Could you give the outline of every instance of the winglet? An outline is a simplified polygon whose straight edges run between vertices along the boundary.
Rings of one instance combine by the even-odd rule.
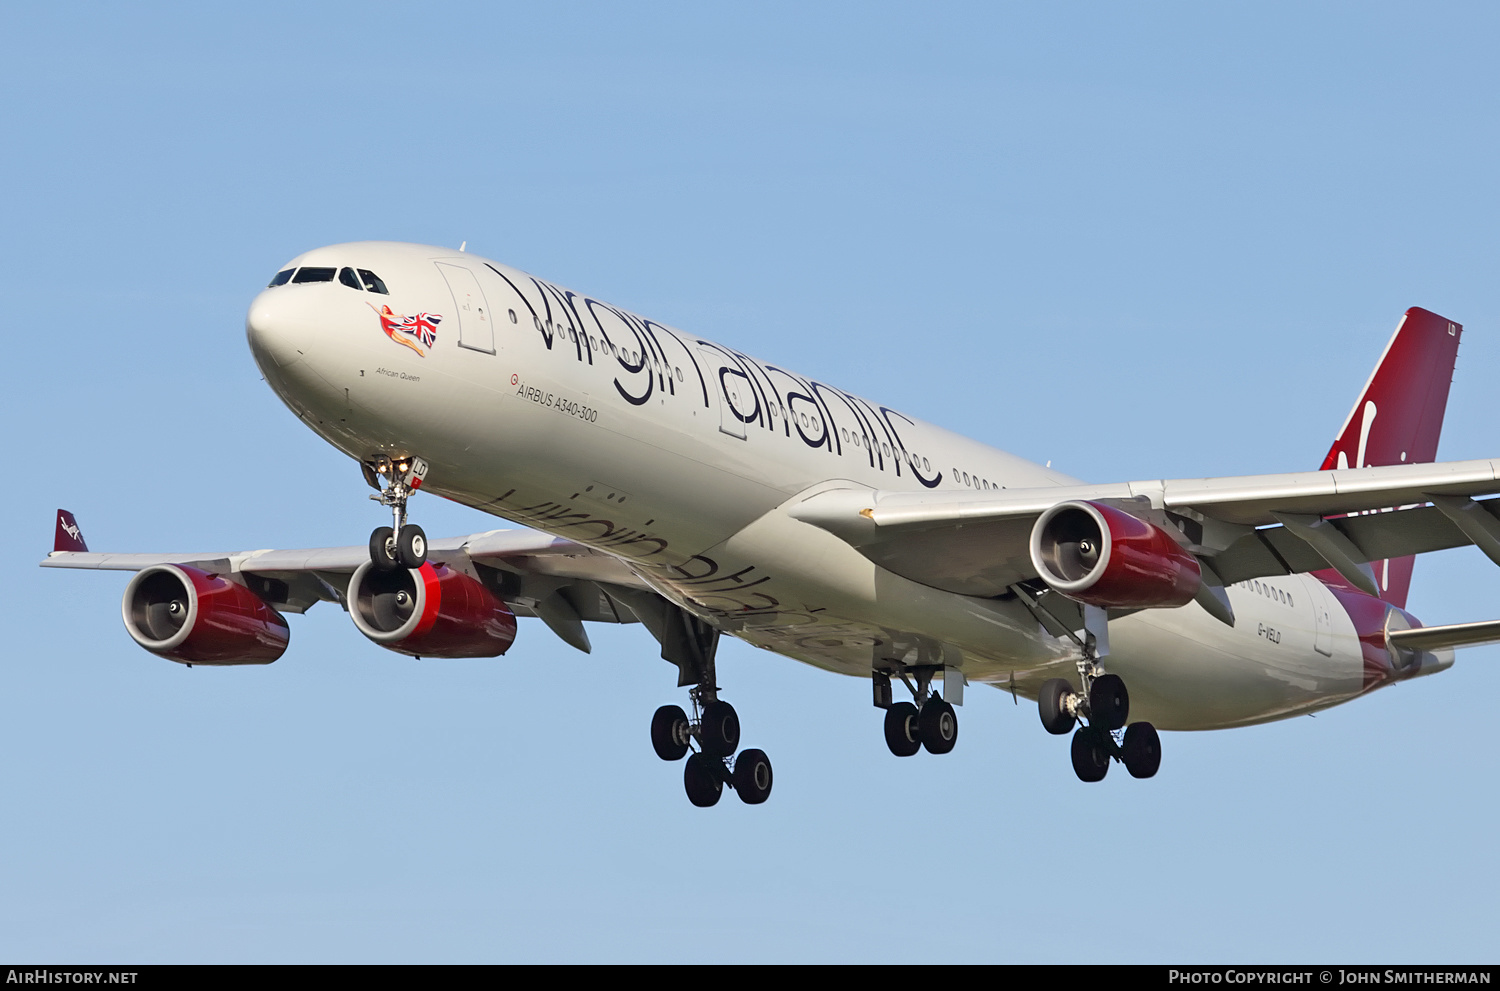
[[[88,548],[82,536],[81,531],[72,513],[64,509],[58,509],[57,514],[57,524],[53,552],[87,552]]]

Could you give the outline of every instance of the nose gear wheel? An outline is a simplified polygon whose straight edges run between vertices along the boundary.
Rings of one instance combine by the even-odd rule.
[[[370,560],[376,569],[386,571],[402,568],[419,569],[427,560],[427,539],[421,527],[407,522],[406,502],[419,489],[427,474],[428,464],[419,456],[361,464],[365,479],[371,486],[381,491],[369,498],[391,508],[393,526],[378,527],[370,534]]]

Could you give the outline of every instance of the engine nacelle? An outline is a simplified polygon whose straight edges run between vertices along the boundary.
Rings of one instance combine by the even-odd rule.
[[[388,649],[415,656],[451,658],[499,656],[514,642],[518,622],[510,609],[475,578],[441,564],[425,563],[421,568],[380,571],[367,561],[352,575],[347,596],[351,618],[358,629],[372,641]]]
[[[1201,569],[1195,557],[1180,546],[1166,531],[1113,506],[1087,501],[1068,501],[1052,507],[1039,518],[1032,531],[1030,549],[1033,566],[1052,589],[1086,604],[1109,608],[1153,608],[1182,606],[1193,599],[1201,583]]]
[[[225,578],[185,565],[157,565],[139,571],[128,585],[122,601],[122,614],[127,631],[138,644],[157,655],[182,663],[212,665],[267,664],[281,657],[289,642],[289,628],[283,616],[248,589]]]

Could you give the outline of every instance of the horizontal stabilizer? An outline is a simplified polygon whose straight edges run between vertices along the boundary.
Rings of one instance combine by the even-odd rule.
[[[1391,645],[1398,648],[1420,651],[1427,651],[1500,642],[1500,620],[1493,620],[1440,626],[1388,631],[1387,638]]]

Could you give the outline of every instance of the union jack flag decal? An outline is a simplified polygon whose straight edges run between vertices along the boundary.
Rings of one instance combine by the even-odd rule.
[[[412,316],[406,316],[394,313],[388,306],[381,306],[376,312],[380,319],[382,328],[386,335],[394,341],[412,349],[420,356],[425,356],[427,350],[435,344],[438,324],[443,320],[440,315],[422,312]]]

